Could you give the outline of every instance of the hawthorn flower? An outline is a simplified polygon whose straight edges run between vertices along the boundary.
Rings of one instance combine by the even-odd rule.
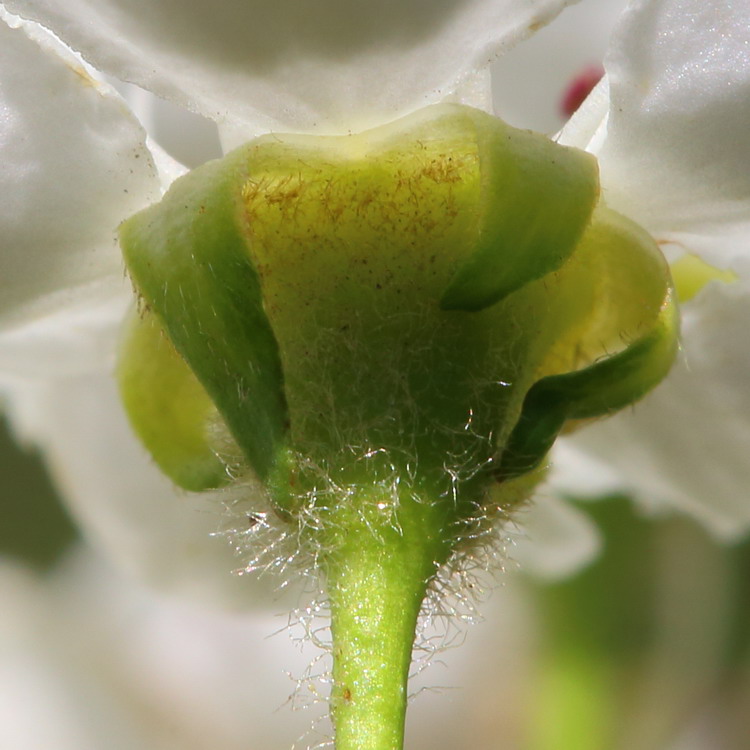
[[[181,170],[159,152],[111,89],[41,28],[25,25],[21,31],[5,29],[4,99],[13,115],[3,133],[5,176],[15,187],[3,213],[5,285],[0,364],[10,412],[22,437],[42,445],[82,524],[126,567],[163,584],[183,578],[181,560],[187,560],[184,581],[198,582],[228,567],[221,540],[208,540],[208,531],[216,527],[215,512],[184,513],[185,499],[174,499],[167,481],[161,478],[126,435],[127,429],[108,376],[119,340],[119,326],[131,296],[114,243],[114,229],[121,220],[152,201]],[[489,106],[484,63],[552,18],[567,2],[476,2],[430,10],[427,28],[421,3],[401,5],[369,24],[362,20],[373,8],[329,3],[299,37],[285,10],[228,2],[206,19],[192,6],[181,9],[92,4],[61,8],[52,3],[4,3],[8,10],[39,20],[105,72],[139,84],[218,121],[226,142],[237,143],[269,128],[338,133],[388,121],[417,107],[447,98]],[[85,454],[76,447],[88,436],[96,435],[94,453]],[[55,163],[65,163],[64,178],[49,181]],[[57,113],[53,123],[41,116],[41,110]],[[112,486],[112,456],[120,479]],[[151,501],[162,494],[169,498],[164,504]],[[278,44],[270,44],[272,29]],[[430,66],[415,64],[429,58]]]
[[[507,42],[522,35],[552,13],[553,3],[538,3],[536,17],[529,19],[527,4],[511,3],[501,8],[488,4],[467,5],[466,24],[457,23],[454,14],[450,15],[450,30],[457,35],[459,52],[454,58],[447,54],[424,76],[420,73],[421,88],[408,76],[401,76],[402,98],[394,97],[388,89],[373,109],[371,97],[358,86],[365,78],[352,79],[348,70],[338,70],[339,57],[334,58],[332,75],[330,57],[330,30],[333,17],[322,16],[326,23],[321,47],[317,42],[304,45],[303,51],[313,56],[304,58],[302,68],[285,56],[281,59],[278,48],[268,46],[266,35],[268,28],[287,28],[291,21],[283,6],[268,12],[268,24],[257,39],[257,45],[247,45],[244,35],[239,37],[245,45],[237,58],[229,45],[211,43],[204,33],[195,33],[196,29],[210,28],[211,19],[203,18],[199,11],[191,11],[174,26],[176,34],[153,38],[149,32],[161,22],[173,20],[174,14],[163,8],[143,7],[133,18],[117,7],[101,11],[102,6],[84,3],[60,9],[46,3],[6,3],[11,10],[26,12],[32,9],[34,17],[53,28],[63,39],[105,70],[149,86],[158,93],[169,96],[200,111],[221,118],[226,142],[236,143],[240,132],[243,140],[253,133],[271,128],[312,132],[334,132],[359,131],[383,118],[389,120],[419,104],[429,103],[423,97],[425,84],[431,97],[443,99],[450,90],[456,98],[478,103],[477,84],[469,75],[481,59],[497,48],[500,41],[495,35],[488,36],[483,32],[492,26],[491,21],[502,19],[509,31],[502,39]],[[79,299],[88,287],[95,287],[101,273],[98,263],[105,269],[103,275],[113,281],[113,268],[105,258],[87,257],[87,264],[65,266],[64,271],[75,270],[69,278],[62,276],[73,293],[66,299],[57,289],[37,288],[30,282],[51,278],[23,265],[29,259],[25,255],[18,264],[20,282],[13,286],[17,299],[12,299],[8,309],[7,325],[16,327],[8,335],[9,346],[17,346],[17,359],[25,352],[25,343],[36,337],[43,340],[60,320],[56,313],[68,307],[69,299]],[[119,145],[129,142],[140,149],[132,158],[143,159],[142,173],[127,166],[128,174],[141,174],[142,182],[138,189],[142,203],[150,202],[146,185],[153,191],[155,183],[155,165],[138,143],[137,129],[131,127]],[[700,288],[707,278],[718,277],[713,266],[697,257],[681,267],[684,278],[681,288],[687,298],[690,286]],[[34,404],[23,406],[23,386],[19,386],[12,375],[7,378],[7,389],[16,392],[20,410],[32,418],[22,420],[32,425],[29,432],[34,433],[34,415],[45,419],[45,412],[37,407],[39,391],[32,394]],[[685,11],[685,3],[656,3],[633,5],[633,16],[642,21],[659,12],[680,14]],[[365,53],[356,57],[382,77],[383,70],[374,68],[369,54],[373,32],[379,32],[377,38],[381,45],[392,40],[374,22],[367,32],[363,47]],[[253,80],[249,89],[236,74],[216,76],[217,61],[227,65],[222,72],[233,71],[245,64],[251,69],[264,71],[263,79]],[[327,86],[314,87],[306,76],[316,74],[316,54],[325,56]],[[122,30],[140,29],[139,24],[148,24],[147,32],[135,47],[120,42]],[[16,210],[11,216],[20,237],[31,220],[31,212],[26,216]],[[611,190],[605,181],[605,197],[610,206],[623,209],[626,205],[617,201],[616,179]],[[617,140],[616,117],[611,116],[611,133],[607,135],[602,158]],[[108,311],[116,295],[104,288],[99,290],[99,303]],[[51,212],[43,217],[65,226],[71,215],[65,210],[56,216]],[[76,13],[92,13],[97,22],[83,26],[76,23]],[[15,35],[14,54],[29,54],[29,47]],[[335,37],[344,45],[343,54],[354,41],[363,41],[342,33]],[[643,188],[640,183],[628,192],[633,210],[629,215],[637,216],[639,204],[631,191]],[[401,35],[411,29],[407,18],[397,15],[398,30]],[[96,346],[87,344],[94,339],[87,337],[83,354],[92,355],[91,362],[96,361]],[[61,391],[56,384],[46,390],[51,401],[58,401]],[[226,102],[228,93],[234,104],[232,114],[220,108],[221,98]],[[199,69],[194,64],[196,48],[207,56]],[[425,37],[421,28],[416,54],[424,54]],[[66,421],[75,421],[79,415],[72,401],[65,405],[73,407]],[[524,433],[516,442],[524,450],[528,447],[529,435]],[[670,241],[668,227],[663,237],[652,226],[648,225],[660,241]],[[476,54],[467,56],[464,45],[468,38]],[[102,186],[93,182],[92,198],[97,198]],[[244,28],[242,24],[235,24],[228,33],[228,40],[234,39],[234,29]],[[95,251],[101,246],[101,237],[94,237],[91,243]],[[730,21],[739,25],[744,20],[739,11]],[[78,310],[78,314],[85,327],[90,316]],[[341,91],[346,93],[347,109],[341,109]],[[79,352],[71,359],[80,374]],[[253,57],[263,52],[270,56],[259,61]],[[243,103],[254,101],[253,110],[243,108]],[[299,40],[294,38],[293,52],[298,52]],[[96,164],[91,171],[101,176],[102,171]],[[347,688],[339,698],[348,703]],[[197,24],[187,29],[189,33],[182,35],[191,20]],[[37,431],[43,442],[46,427]],[[312,95],[320,98],[314,105],[309,104]],[[105,334],[99,342],[106,347],[108,338]],[[95,30],[98,22],[107,31]],[[614,78],[612,88],[614,102],[616,90]],[[111,200],[111,206],[115,212],[117,201]],[[255,65],[249,67],[247,53]],[[56,43],[48,41],[48,50]],[[327,105],[320,110],[319,101]],[[94,211],[100,206],[94,200]],[[438,83],[431,79],[438,75]],[[107,179],[106,186],[114,184]]]

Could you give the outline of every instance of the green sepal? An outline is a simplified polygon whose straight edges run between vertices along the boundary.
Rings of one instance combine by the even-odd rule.
[[[567,275],[568,290],[596,285],[595,293],[586,295],[595,306],[596,315],[591,316],[592,324],[580,341],[601,341],[606,346],[605,331],[616,332],[618,340],[631,341],[619,352],[604,355],[583,369],[543,377],[532,386],[525,396],[520,417],[503,450],[495,475],[500,481],[532,471],[542,462],[567,420],[588,419],[613,413],[641,398],[664,378],[673,363],[679,345],[679,317],[669,270],[654,241],[639,227],[620,215],[599,206],[591,226],[582,240]]]
[[[187,362],[215,404],[254,471],[263,480],[272,468],[286,431],[287,417],[278,348],[264,311],[258,275],[247,254],[239,187],[245,177],[246,161],[243,154],[235,151],[230,157],[206,165],[177,180],[161,202],[132,217],[120,227],[120,240],[128,270],[148,307],[154,309],[178,352]]]
[[[219,419],[213,403],[191,370],[177,352],[153,313],[132,314],[121,347],[117,370],[117,376],[122,400],[133,428],[162,471],[179,486],[190,491],[201,491],[222,486],[230,479],[223,461],[218,457],[209,434],[209,425]]]
[[[443,453],[461,454],[455,435],[472,437],[481,420],[483,440],[496,440],[502,479],[530,470],[540,462],[565,421],[615,410],[641,395],[664,374],[674,345],[676,324],[657,325],[657,307],[669,321],[669,276],[650,238],[625,219],[594,205],[598,195],[596,164],[588,154],[557,146],[543,137],[512,129],[483,112],[444,104],[375,131],[342,138],[268,135],[176,181],[161,203],[126,221],[121,232],[125,259],[138,290],[205,389],[259,479],[281,490],[290,473],[289,456],[320,448],[325,455],[344,450],[345,444],[381,443],[397,450],[416,449],[441,467]],[[408,372],[410,394],[419,394],[420,404],[394,399]],[[635,343],[604,362],[598,358],[619,347],[621,338]],[[422,327],[403,340],[405,320]],[[419,439],[402,430],[408,421]],[[473,431],[462,429],[469,414]]]
[[[482,179],[476,244],[471,255],[456,272],[441,300],[442,309],[480,310],[504,298],[513,291],[560,268],[571,255],[588,224],[599,195],[598,167],[595,158],[586,152],[561,146],[538,134],[513,128],[479,111],[474,112]]]

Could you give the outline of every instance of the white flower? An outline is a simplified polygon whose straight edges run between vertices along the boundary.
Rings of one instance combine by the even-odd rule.
[[[116,327],[129,298],[112,239],[117,222],[158,195],[159,181],[139,127],[113,94],[71,67],[80,64],[46,37],[42,49],[0,26],[0,142],[3,170],[2,238],[3,284],[0,370],[19,429],[47,450],[54,471],[88,533],[119,565],[165,586],[191,586],[211,592],[237,582],[223,574],[232,565],[220,541],[206,538],[217,519],[209,512],[196,513],[193,499],[175,497],[130,436],[107,375],[116,343]],[[684,363],[656,393],[625,416],[579,433],[573,458],[600,456],[603,463],[588,464],[598,475],[574,475],[563,483],[577,492],[618,488],[635,491],[644,499],[665,500],[701,516],[721,533],[738,534],[750,523],[745,452],[750,424],[749,354],[743,345],[748,308],[749,201],[747,116],[750,80],[750,10],[711,0],[658,0],[632,3],[630,15],[617,34],[608,66],[612,106],[605,135],[606,89],[602,88],[565,134],[566,139],[599,152],[607,201],[650,229],[656,237],[738,274],[735,284],[712,282],[685,306]],[[2,570],[4,589],[13,592],[3,611],[2,644],[14,643],[0,685],[11,685],[12,713],[1,722],[10,746],[22,748],[177,747],[271,747],[278,741],[265,734],[265,705],[245,724],[241,711],[213,703],[217,726],[199,727],[215,690],[254,690],[248,675],[258,657],[244,654],[252,627],[264,635],[274,628],[268,619],[250,615],[231,621],[133,590],[96,562],[102,581],[90,581],[90,600],[71,599],[66,577],[86,576],[87,566],[58,574],[51,584],[41,584],[16,571]],[[92,61],[125,76],[159,83],[161,92],[205,112],[220,94],[230,115],[238,81],[214,88],[221,75],[203,79],[198,94],[190,86],[198,55],[179,56],[179,31],[196,29],[167,3],[69,3],[57,8],[51,3],[6,3],[15,10],[34,5],[62,37],[89,49]],[[291,67],[274,80],[301,81],[295,107],[279,99],[265,114],[277,122],[312,123],[306,94],[318,94],[310,80]],[[146,33],[143,48],[134,48],[129,34],[158,28],[150,16],[135,11],[162,12],[171,40]],[[102,618],[99,640],[83,640],[75,632],[81,611]],[[153,78],[148,54],[164,41],[175,42],[175,51]],[[184,647],[171,641],[175,617],[197,637]],[[236,109],[247,135],[271,123]],[[179,657],[202,642],[206,661],[182,661]],[[122,588],[121,608],[101,608],[104,596]],[[339,127],[347,113],[333,107],[324,127]],[[507,4],[519,14],[516,29],[526,28],[523,2]],[[458,54],[448,59],[471,69],[477,58]],[[140,620],[132,631],[120,629],[125,612]],[[32,716],[18,714],[27,694],[37,710]],[[322,101],[335,101],[337,82],[321,93]],[[217,68],[232,59],[216,44]],[[112,653],[125,642],[132,648],[123,660]],[[413,54],[423,60],[430,34],[416,34],[426,45]],[[55,719],[48,735],[38,710]],[[447,14],[471,3],[441,3]],[[195,685],[213,666],[217,680]],[[73,21],[95,11],[88,24],[79,28]],[[250,691],[239,696],[244,707],[256,699]],[[78,660],[60,657],[72,643]],[[400,59],[394,69],[418,70]],[[392,108],[415,106],[420,95]],[[386,53],[405,40],[395,35]],[[142,699],[156,707],[155,714],[143,709]],[[209,31],[221,17],[205,18]],[[104,22],[114,30],[99,37]],[[360,96],[369,99],[366,78]],[[93,704],[101,723],[91,721]]]
[[[24,24],[19,30],[0,26],[4,118],[1,139],[4,194],[14,196],[1,207],[4,305],[0,308],[0,382],[19,436],[42,447],[73,512],[91,539],[127,570],[163,586],[215,592],[241,587],[227,580],[226,571],[233,567],[222,540],[208,537],[217,526],[220,510],[206,508],[198,498],[177,497],[130,435],[110,375],[119,336],[118,324],[132,297],[113,238],[118,222],[158,197],[161,186],[181,171],[146,140],[142,128],[110,87],[40,27]],[[490,103],[485,63],[548,21],[567,4],[566,0],[455,0],[438,4],[431,0],[378,4],[325,0],[308,18],[295,1],[278,3],[225,1],[207,11],[191,3],[13,2],[4,7],[41,21],[103,71],[137,83],[218,120],[226,140],[245,140],[267,127],[334,132],[373,125],[450,96],[479,105]]]
[[[141,129],[106,85],[94,80],[74,57],[40,29],[8,30],[3,27],[3,164],[7,198],[3,204],[3,304],[0,310],[0,369],[12,409],[25,436],[43,446],[83,525],[125,565],[162,581],[182,578],[182,559],[191,560],[191,582],[225,568],[226,560],[204,532],[217,524],[212,514],[183,513],[185,502],[155,500],[169,489],[129,440],[105,377],[116,343],[115,329],[129,298],[112,236],[118,221],[157,197],[160,182]],[[710,284],[686,306],[685,348],[692,371],[678,369],[670,381],[629,416],[580,433],[587,456],[608,454],[602,487],[632,490],[653,501],[667,500],[706,518],[719,532],[739,534],[750,521],[742,451],[749,414],[743,348],[734,346],[744,322],[743,236],[747,236],[747,181],[739,167],[745,156],[743,87],[747,87],[747,10],[684,0],[633,3],[609,63],[614,108],[607,127],[597,121],[596,99],[565,134],[567,140],[600,150],[604,194],[611,205],[644,224],[660,240],[699,254],[718,267],[731,267],[741,278],[735,285]],[[42,21],[104,71],[138,83],[219,120],[228,143],[273,128],[337,132],[369,126],[451,94],[482,104],[481,63],[553,16],[567,3],[475,0],[432,5],[427,15],[423,3],[395,4],[373,21],[371,5],[326,3],[314,18],[291,17],[295,4],[224,3],[209,16],[190,4],[13,2],[5,7]],[[575,472],[560,485],[584,492],[592,487]],[[79,450],[77,437],[98,444],[99,460]],[[716,412],[733,423],[730,429],[709,429]],[[678,395],[678,387],[700,389],[699,397]],[[722,128],[721,149],[716,149],[715,128]],[[611,431],[612,438],[598,439],[596,431]],[[602,88],[600,116],[607,109]],[[695,64],[693,49],[704,50]]]
[[[737,538],[750,527],[750,462],[746,459],[750,442],[750,347],[747,343],[750,303],[750,129],[750,5],[692,0],[635,0],[617,26],[605,64],[609,80],[609,106],[604,85],[561,135],[564,142],[588,148],[598,155],[605,201],[647,228],[673,262],[691,255],[724,272],[723,279],[711,281],[683,306],[682,353],[667,380],[634,408],[579,433],[559,450],[560,484],[575,495],[623,491],[658,509],[666,506],[689,512],[725,539]]]

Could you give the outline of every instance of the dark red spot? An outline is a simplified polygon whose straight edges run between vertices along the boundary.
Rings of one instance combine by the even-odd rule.
[[[604,75],[604,68],[599,64],[595,65],[589,65],[577,74],[568,86],[561,97],[559,108],[562,115],[567,118],[573,115]]]

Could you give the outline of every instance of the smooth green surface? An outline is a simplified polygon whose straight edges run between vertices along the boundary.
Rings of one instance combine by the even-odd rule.
[[[195,492],[221,486],[230,480],[224,462],[218,457],[210,435],[211,426],[218,418],[214,405],[191,370],[173,347],[154,315],[145,312],[131,315],[126,336],[121,348],[117,371],[120,393],[132,426],[163,472],[181,487]]]
[[[537,381],[526,394],[520,418],[508,440],[497,471],[498,479],[516,476],[535,468],[544,458],[567,420],[591,418],[610,414],[639,399],[663,379],[672,365],[678,346],[679,321],[668,269],[653,240],[636,225],[612,211],[599,207],[571,262],[565,270],[567,291],[580,296],[568,304],[568,311],[582,305],[591,307],[582,318],[584,329],[574,327],[558,341],[557,350],[565,348],[575,356],[594,363],[576,370],[547,376]],[[599,358],[592,346],[603,350]]]
[[[253,469],[262,478],[270,472],[286,428],[286,411],[281,372],[276,343],[263,309],[257,273],[247,258],[239,204],[238,186],[246,177],[246,159],[237,152],[223,160],[206,164],[175,183],[162,202],[132,217],[121,226],[120,235],[126,265],[146,305],[157,316],[181,356],[185,359],[217,407]]]
[[[475,119],[482,172],[481,196],[475,209],[479,212],[478,239],[471,256],[458,270],[442,297],[441,304],[446,309],[478,310],[497,302],[515,290],[560,268],[574,251],[588,224],[599,195],[598,166],[594,157],[576,149],[562,147],[537,134],[503,125],[496,120],[476,113]]]

